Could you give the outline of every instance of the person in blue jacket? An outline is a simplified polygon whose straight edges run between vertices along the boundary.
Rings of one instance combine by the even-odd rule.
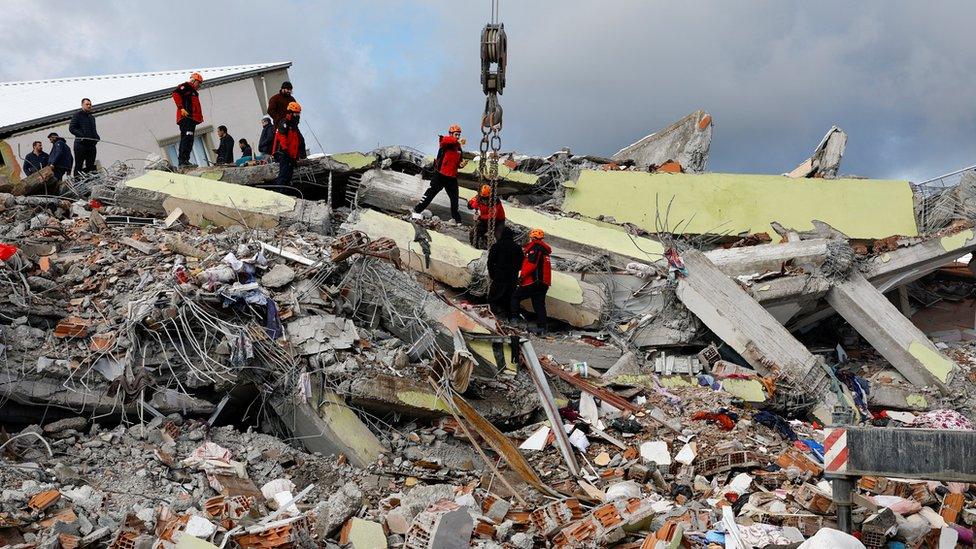
[[[49,155],[49,161],[54,173],[54,182],[60,182],[65,174],[71,171],[74,162],[71,150],[68,146],[65,139],[59,136],[55,131],[47,135],[52,145],[51,151]]]

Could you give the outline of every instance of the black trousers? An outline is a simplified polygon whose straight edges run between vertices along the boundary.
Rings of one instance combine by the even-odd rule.
[[[543,284],[534,284],[530,286],[520,286],[512,293],[511,307],[513,312],[519,311],[521,301],[527,298],[531,299],[532,307],[535,312],[537,325],[540,330],[545,330],[547,326],[547,318],[545,300],[549,287]]]
[[[82,172],[88,173],[96,170],[95,164],[96,158],[96,142],[92,140],[81,138],[76,138],[73,146],[75,162],[73,173],[76,178]]]
[[[512,306],[512,297],[516,287],[517,282],[515,274],[504,281],[490,279],[487,297],[489,306],[493,313],[506,319],[510,319],[513,311]]]
[[[188,163],[192,152],[195,135],[195,130],[197,123],[189,117],[184,117],[178,124],[180,131],[180,137],[178,151],[178,165],[184,165]]]
[[[450,200],[451,217],[458,223],[462,222],[458,207],[458,200],[459,194],[457,178],[445,176],[437,171],[433,177],[427,190],[424,195],[422,200],[414,209],[415,213],[420,213],[429,206],[432,201],[441,190],[445,190]]]
[[[52,166],[53,170],[53,182],[60,182],[65,174],[72,170],[70,168],[60,167],[56,166]]]
[[[290,186],[293,175],[295,165],[295,161],[290,158],[286,155],[282,154],[279,160],[279,172],[276,181],[276,185],[283,187]]]

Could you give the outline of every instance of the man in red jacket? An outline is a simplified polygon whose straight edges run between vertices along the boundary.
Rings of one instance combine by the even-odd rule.
[[[176,118],[180,133],[178,163],[181,168],[189,165],[189,160],[193,147],[195,129],[197,125],[203,122],[202,110],[199,98],[198,90],[203,81],[202,75],[194,71],[188,81],[177,86],[172,93],[172,97],[176,105]]]
[[[547,322],[545,299],[551,283],[551,247],[543,241],[545,233],[540,229],[532,229],[529,233],[529,241],[524,248],[524,257],[519,275],[518,286],[512,297],[512,311],[519,311],[520,303],[525,299],[530,298],[533,309],[536,314],[537,328],[536,333],[543,336],[546,332]]]
[[[301,106],[295,101],[288,104],[286,114],[279,124],[277,128],[272,150],[272,156],[279,164],[279,172],[276,182],[278,186],[290,186],[294,168],[299,158],[301,138],[298,128],[301,110]]]
[[[462,220],[458,208],[458,188],[457,177],[458,169],[466,164],[462,159],[462,146],[465,140],[461,139],[461,127],[455,123],[449,129],[448,135],[439,137],[439,150],[434,163],[435,172],[429,187],[422,200],[414,209],[412,216],[415,220],[421,218],[421,212],[428,207],[437,194],[443,189],[447,192],[450,201],[451,215],[454,221],[460,224]]]
[[[487,236],[491,219],[495,219],[494,236],[492,243],[498,240],[505,225],[505,213],[500,198],[491,196],[491,187],[487,184],[481,186],[479,194],[468,201],[468,207],[477,211],[475,224],[470,234],[470,244],[479,249],[488,249]]]

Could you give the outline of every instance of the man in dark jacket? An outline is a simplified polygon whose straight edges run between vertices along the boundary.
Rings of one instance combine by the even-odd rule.
[[[525,299],[531,299],[533,310],[536,314],[537,327],[536,334],[541,335],[545,334],[547,325],[546,302],[546,296],[551,283],[551,247],[544,240],[544,232],[540,229],[532,229],[529,233],[529,241],[524,248],[524,257],[519,274],[518,287],[514,292],[512,298],[512,310],[518,312],[521,301]]]
[[[450,200],[451,216],[459,225],[462,221],[458,208],[458,199],[459,195],[457,179],[458,169],[467,163],[462,160],[462,150],[461,127],[455,123],[449,129],[448,135],[439,137],[439,150],[434,163],[435,172],[429,187],[425,193],[421,202],[414,208],[412,217],[419,220],[422,211],[428,207],[440,190],[445,190]]]
[[[24,159],[24,172],[27,177],[38,171],[42,168],[49,165],[49,155],[43,151],[42,141],[34,141],[32,145],[33,149],[32,152],[27,154]]]
[[[92,113],[92,104],[90,99],[84,97],[81,102],[81,108],[73,115],[69,124],[69,131],[74,137],[74,153],[75,159],[74,174],[76,178],[82,171],[87,173],[95,171],[96,153],[96,146],[100,139],[96,127],[96,120]]]
[[[512,315],[512,297],[517,284],[520,267],[524,259],[523,249],[514,241],[514,233],[510,228],[504,227],[499,238],[490,248],[487,259],[487,267],[489,279],[489,287],[487,297],[492,311],[496,314],[510,320]]]
[[[52,144],[51,152],[49,158],[50,164],[53,168],[54,182],[60,182],[65,174],[71,171],[73,163],[73,157],[71,151],[64,138],[60,137],[57,133],[53,132],[47,136]]]
[[[233,137],[229,135],[226,126],[220,125],[217,129],[217,135],[219,139],[219,144],[217,149],[213,149],[216,155],[216,164],[231,164],[234,162],[233,157],[233,153],[234,141]]]
[[[258,151],[260,155],[271,155],[275,136],[276,128],[270,115],[266,115],[261,119],[262,129],[258,144]]]
[[[199,73],[194,72],[188,81],[177,86],[172,93],[172,97],[176,106],[176,118],[180,133],[178,161],[180,167],[185,167],[189,165],[189,159],[192,151],[195,135],[195,129],[197,125],[203,122],[202,108],[199,99],[198,89],[204,80]]]
[[[271,97],[268,102],[267,113],[272,119],[273,123],[276,129],[287,114],[287,107],[292,102],[298,102],[292,95],[293,86],[288,80],[282,83],[279,92]]]
[[[273,149],[273,156],[279,164],[279,173],[275,183],[280,187],[290,186],[295,166],[299,158],[300,134],[298,127],[300,119],[301,107],[298,103],[293,101],[287,107],[287,113],[277,128]]]

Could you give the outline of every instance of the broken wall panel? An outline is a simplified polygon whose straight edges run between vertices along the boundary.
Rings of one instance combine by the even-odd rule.
[[[662,130],[647,136],[615,153],[612,158],[618,162],[633,161],[639,169],[646,170],[653,166],[659,166],[669,161],[677,161],[686,172],[695,173],[704,173],[708,158],[713,127],[711,114],[703,110],[697,110]]]
[[[814,179],[799,181],[775,175],[719,174],[655,174],[627,171],[583,171],[577,183],[567,188],[562,210],[590,217],[611,216],[619,223],[632,223],[650,232],[659,232],[666,228],[656,226],[656,219],[667,220],[667,230],[690,234],[748,234],[760,232],[776,234],[771,224],[775,222],[798,231],[814,229],[814,219],[826,223],[851,238],[877,239],[895,235],[916,236],[918,232],[915,219],[913,192],[908,181],[845,179],[828,180]]]

